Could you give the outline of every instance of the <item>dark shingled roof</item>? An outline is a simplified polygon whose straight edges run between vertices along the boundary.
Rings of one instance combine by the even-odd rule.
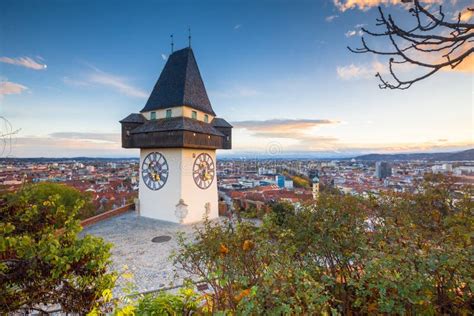
[[[143,116],[142,114],[136,113],[132,113],[125,118],[118,122],[123,123],[144,123],[146,120]]]
[[[191,48],[185,48],[177,51],[170,55],[166,64],[145,106],[140,112],[143,112],[173,107],[186,105],[209,114],[215,115],[210,102],[192,50]]]
[[[175,117],[173,118],[167,118],[155,120],[151,120],[136,128],[131,131],[132,134],[145,133],[155,132],[174,131],[188,131],[205,134],[221,136],[225,136],[217,130],[210,124],[200,121],[186,117]]]
[[[224,119],[222,118],[214,118],[211,123],[211,125],[215,127],[219,127],[232,128],[233,126]]]

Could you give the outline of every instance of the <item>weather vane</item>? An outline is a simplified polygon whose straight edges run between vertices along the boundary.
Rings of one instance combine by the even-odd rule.
[[[171,41],[171,53],[175,52],[174,51],[174,38],[173,34],[170,35]]]
[[[188,45],[190,49],[191,47],[191,30],[189,26],[188,28]]]

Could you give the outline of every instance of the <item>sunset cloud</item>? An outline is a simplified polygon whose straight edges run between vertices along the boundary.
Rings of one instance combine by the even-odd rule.
[[[295,132],[300,133],[305,130],[312,128],[317,127],[324,125],[336,124],[340,122],[335,120],[319,119],[272,119],[270,120],[259,120],[237,121],[230,123],[236,128],[243,128],[251,131],[263,133],[272,133],[282,135],[289,132]]]
[[[403,5],[403,2],[400,0],[333,0],[334,5],[342,12],[351,9],[357,9],[365,11],[377,6],[384,5]],[[443,0],[421,0],[420,2],[424,4],[439,4],[443,2]]]
[[[27,87],[17,83],[6,81],[0,81],[0,97],[4,95],[13,94],[21,94],[25,89],[26,91]]]
[[[336,120],[318,119],[272,119],[270,120],[254,120],[231,122],[235,129],[242,129],[250,132],[251,136],[256,138],[265,139],[266,141],[258,143],[265,144],[273,148],[280,148],[280,146],[286,150],[312,150],[316,148],[327,148],[328,145],[332,148],[333,143],[337,142],[337,138],[330,136],[325,136],[314,134],[318,127],[338,124],[340,122]]]
[[[437,64],[444,63],[450,61],[444,55],[449,51],[445,49],[439,52],[433,52],[429,53],[414,51],[408,54],[411,59],[433,64]],[[454,69],[449,66],[442,67],[442,71],[449,72],[457,72],[474,73],[474,55],[470,54],[459,64],[458,63]],[[464,43],[456,48],[449,56],[451,60],[461,55],[470,49],[472,49],[471,43]],[[438,46],[431,45],[433,46],[427,46],[424,48],[437,48]],[[450,36],[445,34],[441,35]]]
[[[0,62],[24,67],[31,69],[38,70],[45,70],[47,67],[47,65],[33,59],[34,58],[26,57],[11,58],[9,57],[0,57]]]
[[[453,69],[452,69],[449,67],[444,68],[445,70],[450,71],[462,72],[469,73],[474,73],[474,55],[471,54],[466,58],[463,60],[463,62],[458,65]]]
[[[470,20],[474,15],[474,12],[469,10],[465,10],[461,12],[461,16],[460,19],[462,22],[466,22]]]
[[[458,19],[462,22],[467,22],[474,16],[474,12],[470,10],[468,10],[469,6],[467,6],[460,10],[460,11],[453,13],[452,19],[453,21],[457,21]],[[460,17],[459,15],[460,13]]]

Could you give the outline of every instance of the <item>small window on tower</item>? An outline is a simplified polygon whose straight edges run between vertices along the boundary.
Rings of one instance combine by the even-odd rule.
[[[151,120],[156,120],[156,112],[151,112],[150,117]]]
[[[207,124],[209,121],[209,116],[206,114],[204,117],[204,120]]]
[[[192,111],[192,119],[197,119],[197,111]]]
[[[172,110],[171,109],[167,109],[166,112],[166,118],[171,118],[172,116]]]

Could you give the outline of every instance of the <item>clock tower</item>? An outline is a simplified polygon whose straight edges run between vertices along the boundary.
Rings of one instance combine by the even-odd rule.
[[[140,161],[139,202],[140,214],[147,217],[185,224],[202,220],[203,216],[207,213],[209,218],[218,218],[218,200],[216,170],[216,149],[231,149],[231,134],[232,126],[225,120],[217,117],[211,105],[191,47],[173,52],[169,58],[143,109],[138,113],[133,113],[120,121],[122,128],[122,148],[140,148]]]

